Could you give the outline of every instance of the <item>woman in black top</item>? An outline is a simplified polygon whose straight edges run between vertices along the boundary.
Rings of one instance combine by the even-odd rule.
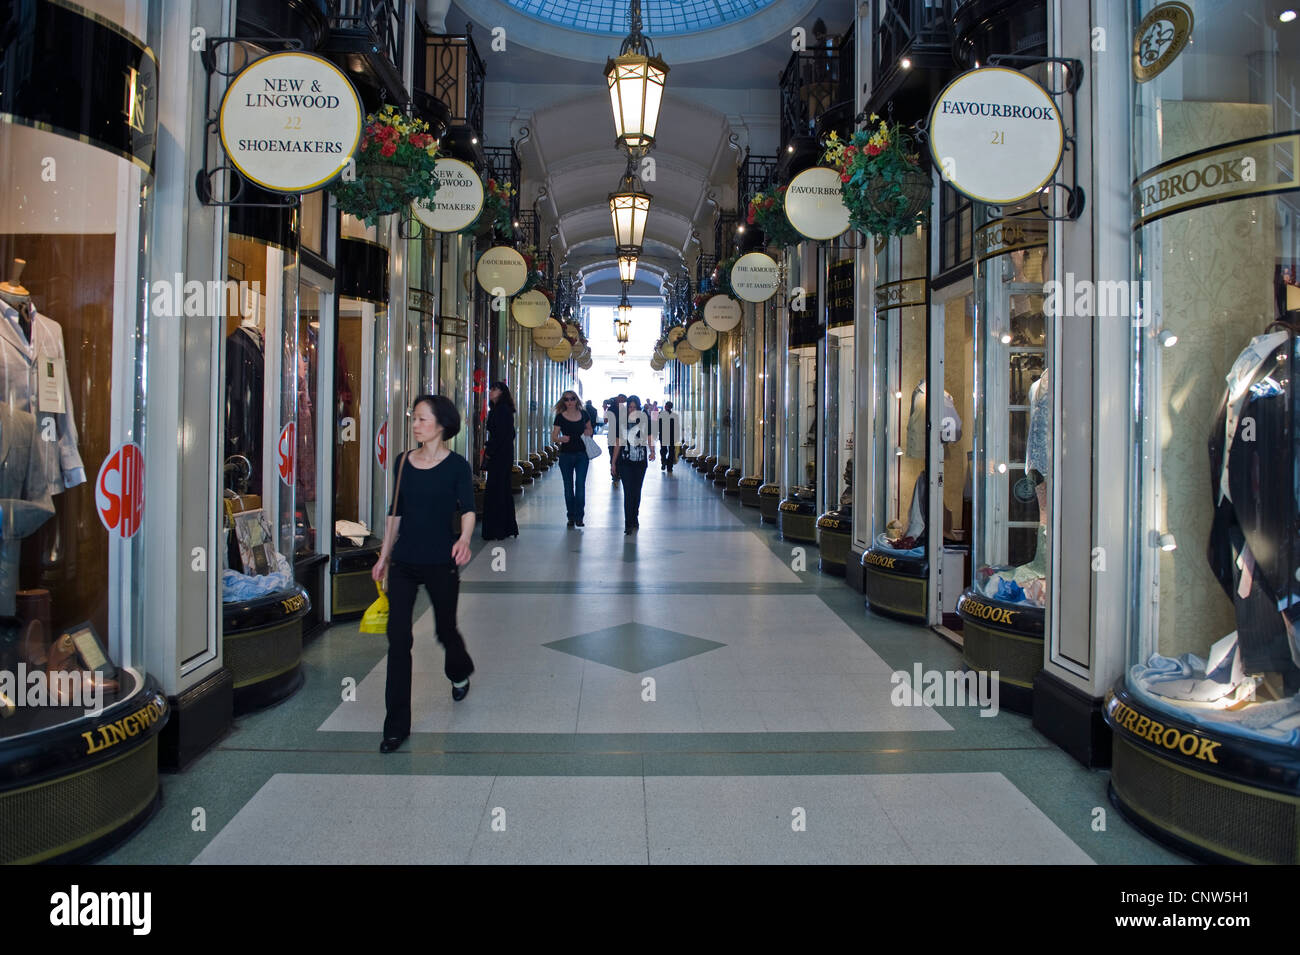
[[[460,414],[446,397],[424,395],[417,399],[412,409],[412,430],[419,447],[398,460],[395,496],[389,511],[381,554],[371,574],[377,582],[388,576],[389,613],[386,694],[387,711],[380,751],[392,753],[409,734],[411,722],[412,612],[419,585],[424,584],[434,610],[437,638],[445,649],[445,674],[453,684],[452,695],[454,701],[465,699],[474,667],[455,622],[459,585],[458,567],[470,561],[470,542],[475,521],[472,479],[469,463],[444,444],[460,430]],[[460,536],[453,540],[451,529],[454,510],[460,510]]]
[[[569,527],[582,527],[585,511],[585,484],[589,463],[583,436],[593,434],[593,424],[580,404],[577,394],[572,391],[566,391],[557,403],[552,432],[552,441],[558,443],[560,447],[558,462],[561,472]]]
[[[655,457],[648,416],[642,411],[639,397],[630,394],[626,403],[626,425],[620,424],[611,462],[611,473],[615,479],[622,480],[625,517],[625,534],[631,534],[639,528],[639,504],[648,461],[652,462]]]
[[[487,471],[487,481],[484,498],[482,537],[484,541],[500,540],[519,535],[513,501],[511,475],[514,464],[513,451],[516,434],[514,423],[515,407],[511,393],[504,381],[497,381],[489,391],[490,411],[485,424],[488,436],[484,453]]]

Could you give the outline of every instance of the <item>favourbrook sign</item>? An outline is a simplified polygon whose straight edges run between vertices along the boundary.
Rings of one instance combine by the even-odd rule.
[[[219,127],[223,147],[232,163],[246,178],[267,190],[285,193],[303,193],[322,187],[341,172],[351,160],[361,135],[362,107],[354,87],[338,67],[323,58],[293,51],[273,54],[257,59],[234,77],[223,99],[219,114]]]
[[[1035,194],[1052,178],[1061,159],[1065,134],[1055,102],[1041,85],[1018,71],[1000,67],[987,67],[967,72],[953,80],[940,94],[932,106],[929,123],[932,157],[943,178],[960,192],[976,200],[998,206],[1017,202]]]

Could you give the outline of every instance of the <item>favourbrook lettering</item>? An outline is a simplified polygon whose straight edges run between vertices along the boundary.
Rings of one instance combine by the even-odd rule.
[[[1056,121],[1056,114],[1052,107],[970,101],[945,100],[940,111],[944,114],[1008,118],[1031,119],[1049,121]]]

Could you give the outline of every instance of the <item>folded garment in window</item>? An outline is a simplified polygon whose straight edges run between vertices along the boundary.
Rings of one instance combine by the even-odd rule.
[[[277,571],[271,574],[254,576],[227,569],[222,572],[222,602],[240,602],[254,599],[290,589],[294,586],[293,571],[285,557],[276,552]]]
[[[356,546],[361,547],[365,542],[366,538],[370,536],[370,529],[363,523],[345,520],[337,520],[335,524],[335,534],[348,539]]]

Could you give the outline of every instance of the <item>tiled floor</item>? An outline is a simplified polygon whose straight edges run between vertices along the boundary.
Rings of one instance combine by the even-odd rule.
[[[463,576],[458,622],[478,667],[468,699],[453,705],[426,603],[417,607],[412,739],[395,755],[379,755],[386,641],[341,624],[307,646],[304,688],[280,706],[240,719],[230,735],[185,772],[164,778],[164,807],[144,830],[109,856],[107,862],[398,863],[1108,863],[1181,861],[1128,827],[1106,800],[1107,773],[1085,770],[1015,713],[981,719],[976,708],[892,705],[894,670],[961,668],[958,651],[929,631],[872,616],[842,580],[793,569],[793,547],[684,465],[670,477],[652,469],[646,480],[639,535],[622,535],[622,499],[598,466],[589,472],[586,528],[567,529],[557,468],[516,499],[521,537],[477,549]]]

